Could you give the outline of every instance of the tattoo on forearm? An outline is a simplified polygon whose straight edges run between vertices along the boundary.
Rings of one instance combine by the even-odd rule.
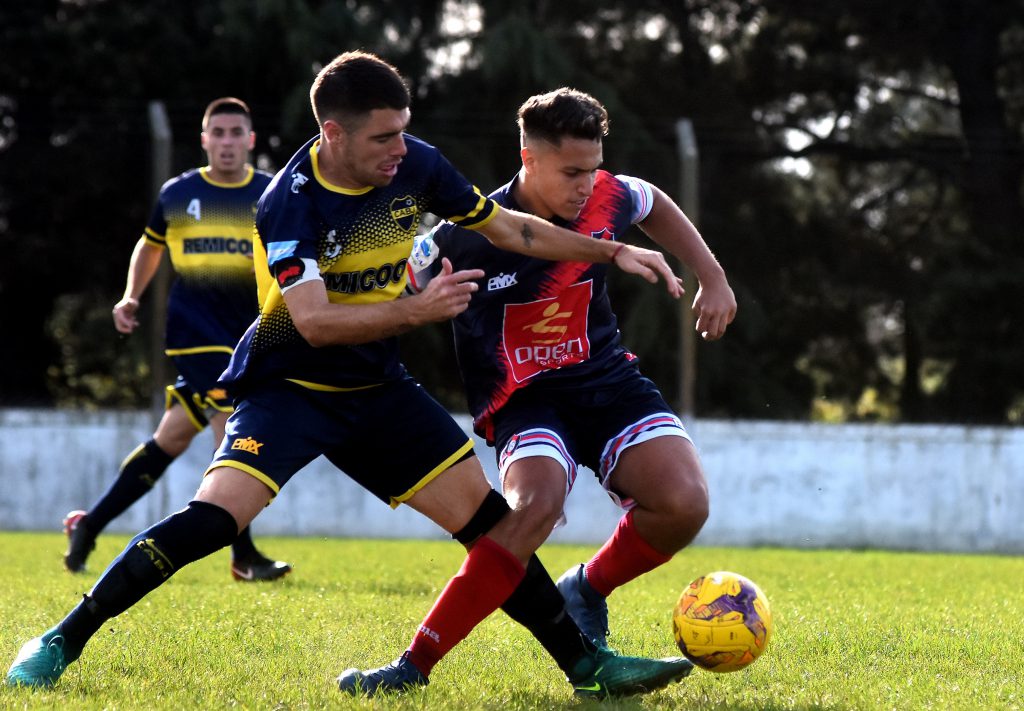
[[[527,248],[530,248],[534,235],[528,223],[524,223],[521,230],[521,235],[524,243]]]

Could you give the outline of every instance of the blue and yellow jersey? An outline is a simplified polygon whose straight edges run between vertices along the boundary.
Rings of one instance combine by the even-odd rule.
[[[207,167],[187,171],[164,184],[144,233],[147,243],[166,248],[177,276],[169,295],[166,330],[166,353],[171,356],[220,351],[230,353],[257,313],[253,264],[253,227],[256,202],[272,179],[271,174],[250,168],[244,180],[237,183],[220,183],[209,179]]]
[[[261,313],[240,342],[221,383],[239,394],[252,382],[283,378],[314,389],[334,391],[366,387],[396,379],[403,374],[395,337],[361,344],[314,348],[297,332],[280,291],[294,269],[298,274],[305,268],[301,260],[315,261],[331,303],[366,304],[397,299],[405,289],[407,260],[423,215],[429,212],[468,228],[482,228],[501,209],[477,190],[433,146],[405,134],[407,152],[389,186],[347,190],[330,184],[321,176],[318,165],[319,136],[311,140],[296,153],[283,170],[278,173],[260,201],[256,218],[257,241],[254,254]]]

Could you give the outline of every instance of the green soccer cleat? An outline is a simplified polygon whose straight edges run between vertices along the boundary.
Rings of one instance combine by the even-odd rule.
[[[606,598],[592,588],[584,575],[584,564],[578,564],[565,572],[558,580],[556,584],[566,603],[566,609],[581,631],[599,648],[607,646],[608,622],[608,610]]]
[[[688,676],[694,665],[683,657],[656,659],[623,656],[607,648],[600,648],[577,663],[577,673],[568,678],[576,696],[603,698],[625,696],[644,693],[658,689]]]
[[[404,653],[399,659],[382,667],[364,672],[354,668],[345,670],[337,679],[339,689],[343,692],[354,695],[374,696],[383,693],[398,693],[429,684],[429,681]]]
[[[65,640],[56,627],[39,637],[32,639],[24,645],[7,673],[6,682],[10,686],[51,687],[55,684],[72,659],[67,659],[64,650]]]

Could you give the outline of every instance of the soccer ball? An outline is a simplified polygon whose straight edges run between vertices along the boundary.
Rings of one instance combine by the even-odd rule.
[[[683,592],[673,612],[673,627],[675,640],[681,652],[696,665],[713,672],[732,672],[746,667],[762,654],[772,634],[773,624],[768,600],[756,584],[744,577],[733,572],[719,571],[696,578]]]

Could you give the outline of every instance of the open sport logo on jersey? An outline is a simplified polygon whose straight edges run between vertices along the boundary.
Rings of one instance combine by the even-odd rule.
[[[393,199],[390,204],[390,214],[392,218],[399,226],[403,231],[411,231],[416,225],[418,221],[419,210],[414,198],[409,195]]]
[[[557,297],[521,304],[509,304],[505,306],[503,329],[503,346],[510,371],[516,381],[520,383],[542,372],[585,361],[590,358],[590,345],[587,333],[588,314],[592,290],[592,280],[568,287]]]

